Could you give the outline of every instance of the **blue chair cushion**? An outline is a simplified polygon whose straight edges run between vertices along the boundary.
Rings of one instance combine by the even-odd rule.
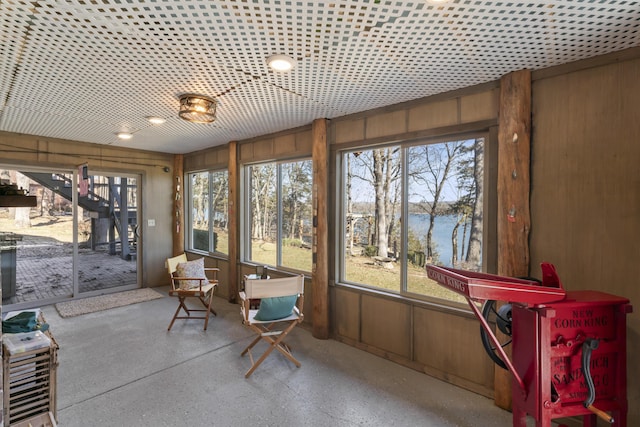
[[[260,303],[259,309],[254,318],[261,321],[267,321],[281,319],[289,316],[293,311],[293,309],[297,300],[297,295],[292,295],[290,296],[263,298]]]

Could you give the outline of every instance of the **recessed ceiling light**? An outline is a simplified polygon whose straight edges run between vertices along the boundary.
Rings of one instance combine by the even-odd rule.
[[[452,1],[450,0],[425,0],[428,2],[426,3],[437,4],[442,4]]]
[[[269,56],[266,61],[269,67],[275,71],[284,72],[289,71],[295,67],[297,63],[294,59],[286,55],[280,54],[276,55]]]
[[[127,140],[132,138],[132,134],[128,132],[120,132],[116,134],[119,139]]]
[[[148,121],[153,124],[156,125],[162,124],[166,122],[166,119],[161,117],[151,116],[146,118],[148,119]]]

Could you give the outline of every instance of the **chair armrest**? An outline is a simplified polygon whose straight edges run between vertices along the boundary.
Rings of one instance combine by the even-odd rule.
[[[199,286],[197,290],[202,291],[203,282],[211,283],[211,280],[207,278],[187,277],[173,277],[172,280],[172,286],[174,291],[179,290],[195,290],[195,288],[187,289],[180,289],[180,288],[179,284],[176,289],[176,283],[178,283],[182,280],[199,281]],[[215,284],[217,284],[217,280],[215,280]]]
[[[208,279],[210,283],[214,282],[218,283],[217,274],[220,270],[221,269],[217,268],[206,267],[204,268],[205,274],[208,272],[213,272],[212,277],[212,279]]]
[[[249,321],[250,307],[250,301],[247,297],[245,292],[244,291],[240,291],[239,293],[241,313],[243,319],[243,323],[245,323],[245,324]]]

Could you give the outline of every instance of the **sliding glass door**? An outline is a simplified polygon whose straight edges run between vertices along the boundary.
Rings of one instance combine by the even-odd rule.
[[[92,174],[85,170],[48,170],[20,167],[0,166],[0,177],[2,184],[24,190],[36,201],[32,206],[4,206],[8,203],[0,204],[0,236],[2,271],[2,304],[12,309],[33,307],[73,298],[138,287],[138,257],[139,235],[137,226],[139,193],[138,188],[139,176],[106,173]]]
[[[137,253],[139,237],[137,219],[138,203],[138,179],[135,177],[87,174],[83,184],[83,177],[79,178],[77,210],[78,234],[78,255],[77,259],[78,281],[78,294],[98,294],[113,288],[137,288]]]

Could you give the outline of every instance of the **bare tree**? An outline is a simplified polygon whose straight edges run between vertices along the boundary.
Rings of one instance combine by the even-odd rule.
[[[434,249],[433,232],[435,225],[435,219],[440,212],[443,192],[458,159],[464,147],[464,141],[455,141],[441,144],[426,145],[413,148],[410,160],[412,164],[412,170],[410,177],[431,196],[431,200],[424,200],[423,206],[429,215],[429,225],[426,237],[426,253],[428,262],[432,262],[436,254]]]
[[[228,211],[227,207],[228,201],[228,177],[226,172],[214,172],[212,175],[212,180],[211,184],[212,188],[212,199],[211,206],[212,212],[209,214],[216,216],[212,218],[214,226],[221,227],[219,228],[227,229],[227,225]]]
[[[275,164],[265,164],[251,167],[251,196],[252,216],[251,220],[252,224],[252,239],[265,240],[270,238],[269,234],[275,215],[273,211],[276,193],[275,188]]]
[[[396,193],[400,175],[400,160],[398,147],[389,147],[362,152],[353,153],[354,158],[357,159],[357,166],[353,167],[351,174],[347,177],[350,184],[352,178],[357,178],[370,184],[374,194],[374,220],[373,235],[370,243],[376,246],[378,256],[384,257],[388,256],[390,224],[394,224],[394,202],[391,196]]]
[[[388,253],[387,222],[387,208],[388,204],[387,200],[387,182],[385,178],[386,155],[385,150],[373,150],[373,171],[375,194],[375,214],[376,226],[375,230],[376,236],[376,244],[378,252],[378,256],[386,257]]]
[[[201,173],[193,174],[191,178],[191,183],[192,203],[194,211],[193,216],[193,221],[195,226],[204,226],[205,230],[208,226],[208,219],[205,214],[208,201],[208,172],[203,172]]]
[[[475,140],[474,149],[474,173],[475,193],[471,226],[469,244],[466,259],[468,264],[481,268],[481,244],[483,236],[483,192],[484,188],[483,184],[484,168],[484,139],[480,138]]]
[[[310,214],[310,209],[311,201],[308,197],[311,195],[312,173],[312,165],[311,161],[300,161],[281,165],[283,177],[282,194],[282,217],[283,234],[292,239],[303,240],[304,226],[303,219]]]

